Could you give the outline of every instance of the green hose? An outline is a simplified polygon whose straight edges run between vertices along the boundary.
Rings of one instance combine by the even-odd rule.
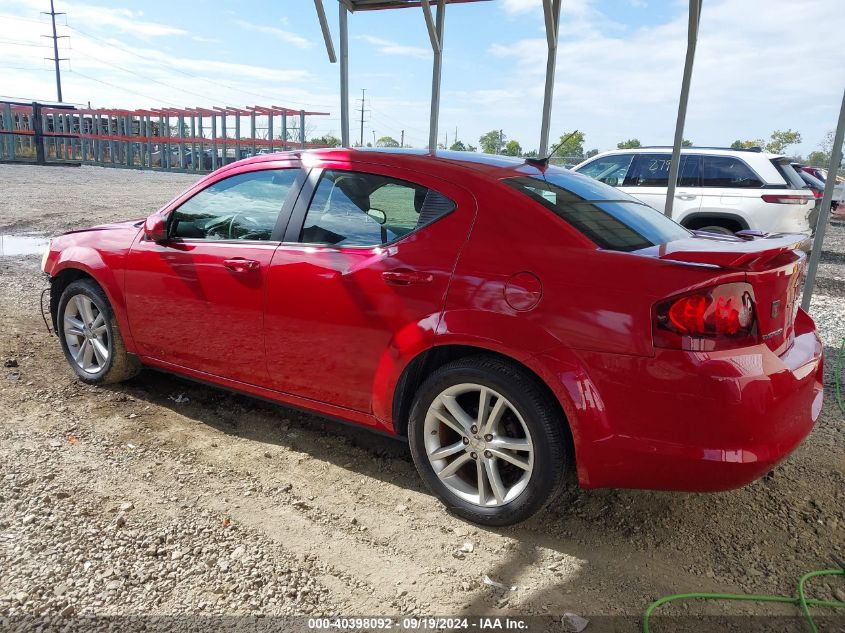
[[[845,569],[829,569],[809,572],[801,577],[798,584],[798,597],[767,595],[733,594],[725,593],[688,593],[665,596],[655,601],[647,608],[643,617],[643,633],[650,633],[649,620],[653,612],[662,605],[672,601],[693,599],[716,600],[727,600],[761,602],[775,602],[799,605],[812,633],[819,633],[808,606],[841,608],[845,608],[845,602],[807,599],[805,593],[805,582],[812,577],[827,575],[845,575]]]

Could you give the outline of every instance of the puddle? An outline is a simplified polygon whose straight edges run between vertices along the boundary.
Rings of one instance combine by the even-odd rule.
[[[18,256],[38,254],[42,254],[49,243],[49,239],[41,237],[17,235],[0,234],[0,257],[7,256]]]

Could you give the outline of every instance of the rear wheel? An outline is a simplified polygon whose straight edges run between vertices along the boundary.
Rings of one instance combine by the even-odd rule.
[[[564,426],[557,408],[533,377],[523,370],[495,357],[476,356],[455,361],[437,370],[421,386],[412,408],[409,424],[409,441],[416,466],[428,488],[454,513],[473,522],[491,526],[511,525],[528,518],[544,507],[560,486],[568,460]]]
[[[89,384],[113,383],[125,380],[138,373],[140,365],[136,358],[127,353],[110,305],[102,289],[92,280],[85,279],[72,282],[62,293],[57,310],[57,329],[63,350],[70,365],[80,379]]]

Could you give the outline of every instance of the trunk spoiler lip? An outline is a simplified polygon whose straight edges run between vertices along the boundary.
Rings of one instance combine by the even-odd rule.
[[[757,271],[766,269],[776,259],[788,263],[796,261],[805,256],[797,251],[808,250],[809,236],[805,234],[766,234],[750,231],[742,231],[737,237],[695,232],[692,237],[663,244],[647,250],[658,259],[685,263],[709,265],[731,270]]]

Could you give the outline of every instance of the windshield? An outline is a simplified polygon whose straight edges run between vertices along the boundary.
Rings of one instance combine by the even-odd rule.
[[[506,179],[505,183],[546,207],[583,234],[601,248],[629,252],[688,237],[691,233],[661,213],[618,190],[588,178],[546,172],[546,178],[539,176],[529,176]]]

